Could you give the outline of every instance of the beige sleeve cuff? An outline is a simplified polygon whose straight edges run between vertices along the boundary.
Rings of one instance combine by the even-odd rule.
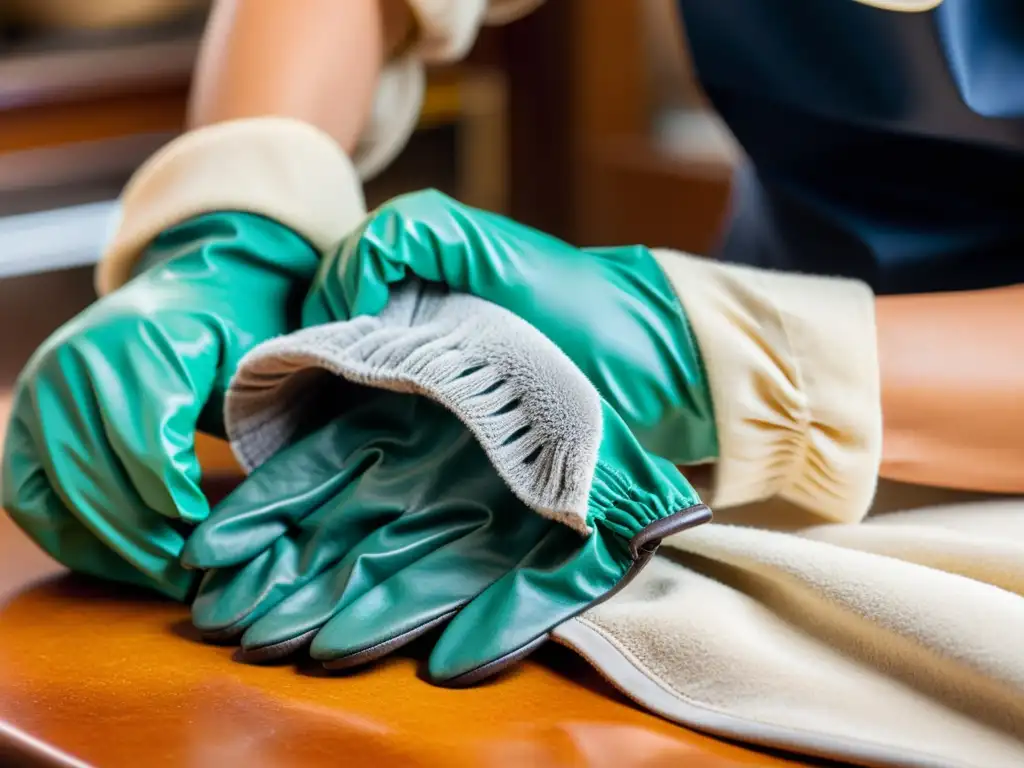
[[[684,306],[703,357],[711,386],[720,450],[710,505],[726,508],[778,496],[836,522],[857,522],[867,513],[874,494],[881,457],[882,425],[873,295],[868,287],[856,281],[769,271],[721,263],[663,249],[654,253]]]
[[[417,21],[418,35],[412,46],[412,54],[429,63],[439,63],[455,61],[465,57],[474,43],[482,25],[496,26],[506,24],[525,16],[543,4],[544,0],[405,0]]]
[[[544,4],[545,0],[489,0],[488,7],[484,19],[485,25],[497,26],[510,23],[532,13],[536,9]]]
[[[473,45],[482,26],[506,24],[526,15],[542,4],[544,0],[406,0],[418,24],[416,37],[402,56],[387,63],[381,72],[369,120],[353,153],[353,161],[362,180],[369,180],[381,173],[404,149],[418,123],[426,91],[425,65],[458,61],[465,57]]]
[[[394,161],[407,144],[419,121],[426,90],[426,76],[424,63],[415,55],[410,53],[391,61],[385,65],[379,76],[370,115],[354,149],[352,159],[361,180],[367,181],[375,177]]]
[[[125,284],[144,249],[162,231],[198,214],[224,210],[251,212],[276,220],[300,234],[322,253],[331,251],[367,214],[362,188],[352,164],[332,138],[309,124],[287,118],[267,117],[231,121],[191,131],[175,139],[151,156],[134,174],[121,195],[121,218],[96,270],[96,287],[101,296]]]
[[[441,63],[460,60],[467,54],[475,41],[488,9],[488,0],[405,0],[417,21],[417,34],[409,52],[424,62]]]

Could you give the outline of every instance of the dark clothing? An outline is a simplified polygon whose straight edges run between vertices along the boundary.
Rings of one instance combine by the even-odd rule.
[[[813,273],[852,276],[867,281],[879,294],[971,289],[1024,282],[1024,3],[1020,0],[946,0],[933,11],[909,13],[887,11],[846,0],[679,0],[695,65],[705,91],[750,159],[738,172],[731,213],[718,255],[730,261]]]

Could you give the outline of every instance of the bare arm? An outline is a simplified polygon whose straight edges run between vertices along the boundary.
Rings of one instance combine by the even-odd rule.
[[[309,123],[330,134],[347,152],[352,150],[368,117],[380,69],[388,55],[400,48],[413,32],[413,19],[404,0],[217,0],[214,4],[198,57],[189,114],[189,127],[199,127],[238,118],[266,116],[292,117]]]
[[[876,302],[884,422],[882,477],[899,481],[988,492],[1024,493],[1024,343],[1024,285],[972,292],[881,297]]]
[[[299,232],[320,251],[330,250],[340,237],[366,214],[361,185],[350,159],[370,117],[377,83],[386,59],[417,31],[405,0],[215,0],[194,73],[187,130],[155,153],[137,170],[121,196],[121,220],[98,265],[94,281],[101,296],[125,284],[144,246],[169,225],[208,210],[227,208],[259,212]]]

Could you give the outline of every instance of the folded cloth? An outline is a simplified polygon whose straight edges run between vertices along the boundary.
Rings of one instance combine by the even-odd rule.
[[[961,766],[999,768],[1024,764],[1024,541],[1024,500],[989,500],[880,513],[859,524],[816,525],[787,532],[716,523],[665,541],[652,565],[615,598],[554,630],[554,639],[578,651],[634,700],[684,725],[742,741],[869,766]],[[792,515],[792,510],[762,505],[744,516],[767,527]]]

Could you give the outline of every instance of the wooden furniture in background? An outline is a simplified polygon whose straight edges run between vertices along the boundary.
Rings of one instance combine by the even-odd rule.
[[[729,162],[672,146],[659,138],[656,123],[679,64],[651,65],[651,24],[659,30],[657,45],[671,45],[670,21],[660,6],[652,18],[650,4],[665,0],[559,0],[546,3],[531,15],[502,29],[485,29],[465,66],[432,72],[422,126],[459,122],[457,195],[471,204],[496,210],[579,244],[643,243],[705,253],[714,241],[725,209],[731,172]],[[0,61],[0,210],[34,203],[41,185],[47,195],[74,198],[85,186],[113,191],[150,152],[181,129],[190,68],[196,45],[196,31],[183,30],[154,41],[132,40],[79,52],[28,51]],[[696,86],[687,80],[679,91],[692,100]],[[70,167],[77,168],[82,179],[60,181]],[[376,185],[391,192],[396,184]]]
[[[176,19],[198,10],[207,10],[210,0],[90,0],[86,2],[79,0],[5,0],[5,21],[37,29],[60,30],[88,30],[129,28],[142,25],[150,25]]]
[[[469,690],[442,690],[418,679],[417,670],[427,654],[422,645],[365,671],[333,676],[296,662],[254,667],[233,661],[231,648],[203,644],[192,628],[184,606],[137,591],[69,575],[36,549],[0,510],[0,765],[99,768],[242,766],[275,768],[333,766],[436,766],[440,768],[542,768],[560,766],[619,768],[686,765],[692,768],[744,768],[797,765],[789,761],[730,745],[676,726],[631,705],[576,656],[552,645],[498,680]],[[219,496],[239,476],[226,444],[203,437],[198,449],[208,486]],[[7,421],[6,405],[0,411],[0,426]]]
[[[645,0],[556,0],[506,30],[504,54],[510,83],[512,154],[512,215],[580,245],[639,243],[705,253],[715,241],[728,198],[732,168],[729,163],[699,153],[676,150],[658,139],[654,123],[659,109],[648,54]]]
[[[0,238],[6,246],[0,254],[0,278],[29,271],[82,265],[96,259],[110,220],[116,213],[115,199],[127,178],[151,153],[183,129],[191,71],[202,26],[194,23],[153,31],[137,30],[22,45],[0,54]],[[508,210],[508,151],[505,80],[492,58],[474,56],[468,63],[431,70],[419,128],[425,130],[450,127],[454,134],[454,154],[440,170],[434,157],[409,174],[409,161],[416,167],[416,137],[402,158],[366,187],[370,205],[416,186],[442,186],[441,176],[448,191],[470,204],[502,212]],[[41,211],[60,215],[25,219],[11,218]]]

